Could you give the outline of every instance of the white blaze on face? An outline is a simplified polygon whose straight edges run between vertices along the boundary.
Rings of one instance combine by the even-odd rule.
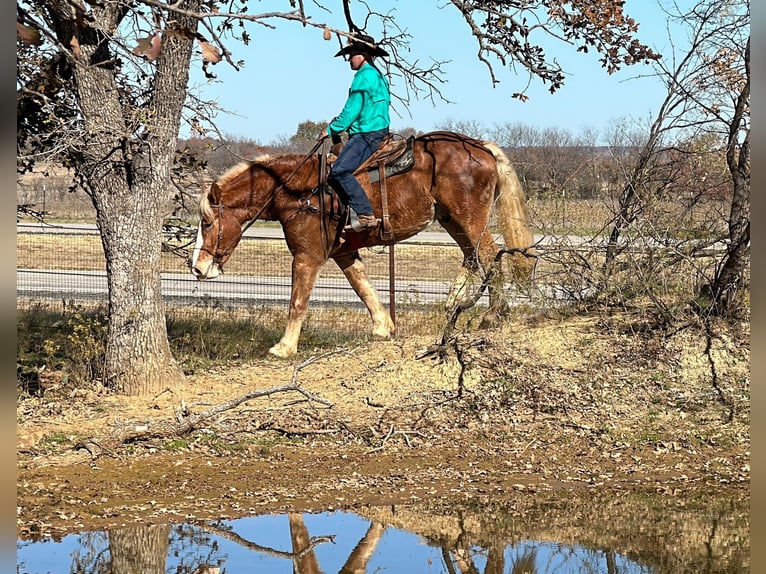
[[[202,226],[201,221],[198,225],[196,240],[192,256],[191,266],[195,268],[200,253],[203,241],[202,232]]]
[[[218,276],[219,272],[218,267],[213,261],[212,258],[206,265],[206,269],[199,268],[197,267],[200,254],[202,251],[203,242],[202,227],[201,221],[198,226],[196,242],[192,253],[191,268],[193,269],[197,268],[201,273],[197,278],[204,279],[212,279]]]

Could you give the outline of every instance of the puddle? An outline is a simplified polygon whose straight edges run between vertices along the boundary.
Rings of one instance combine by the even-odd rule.
[[[277,574],[368,574],[388,572],[414,574],[542,574],[749,573],[749,501],[742,496],[691,509],[678,501],[618,499],[614,504],[601,505],[601,519],[583,512],[575,500],[570,508],[564,495],[556,505],[546,504],[520,515],[512,508],[496,508],[434,510],[405,507],[383,507],[319,513],[274,514],[197,524],[135,525],[108,531],[81,532],[57,540],[17,541],[17,574],[136,574],[218,574],[246,572]]]

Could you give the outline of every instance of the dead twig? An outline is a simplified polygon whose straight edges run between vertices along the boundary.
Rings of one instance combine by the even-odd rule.
[[[528,248],[502,248],[498,250],[493,263],[483,278],[482,282],[478,287],[473,295],[454,305],[450,311],[444,330],[439,341],[425,349],[417,353],[416,357],[420,359],[429,356],[441,362],[446,358],[448,341],[454,342],[453,334],[456,329],[456,324],[459,317],[463,312],[475,306],[495,279],[497,269],[501,268],[501,260],[503,255],[521,255],[527,258],[535,259],[539,258],[535,251],[536,245]],[[454,349],[458,350],[455,342]]]
[[[220,537],[236,543],[246,549],[272,557],[290,559],[300,559],[320,544],[329,543],[335,543],[335,536],[331,535],[315,536],[310,538],[306,547],[298,552],[288,552],[261,545],[248,540],[234,532],[218,526],[214,524],[199,524],[199,528]]]
[[[396,430],[392,423],[386,435],[382,438],[382,442],[379,446],[369,450],[366,454],[370,454],[381,451],[385,448],[387,442],[393,435],[401,435],[408,447],[412,448],[412,444],[410,440],[410,435],[417,436],[423,438],[424,434],[417,430]]]

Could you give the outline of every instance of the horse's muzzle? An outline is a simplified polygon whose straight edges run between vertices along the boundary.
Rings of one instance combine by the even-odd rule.
[[[213,262],[209,262],[203,270],[199,264],[191,267],[191,272],[197,280],[205,280],[217,278],[220,272],[218,265]]]

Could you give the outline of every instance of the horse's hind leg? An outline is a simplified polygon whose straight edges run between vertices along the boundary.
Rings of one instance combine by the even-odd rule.
[[[295,354],[304,319],[307,312],[309,297],[313,289],[323,261],[305,254],[295,253],[292,263],[292,279],[291,296],[287,324],[283,335],[280,341],[269,349],[270,354],[284,358]]]
[[[363,263],[357,251],[334,258],[340,268],[354,290],[367,307],[373,322],[373,335],[382,338],[390,338],[394,332],[394,325],[389,313],[383,306],[374,287],[368,277]]]
[[[458,244],[463,254],[463,262],[456,278],[451,284],[447,302],[448,314],[457,305],[462,304],[475,294],[481,283],[477,282],[474,290],[469,289],[469,283],[471,276],[475,276],[480,270],[484,273],[479,277],[482,281],[491,273],[488,286],[489,306],[482,318],[481,324],[482,328],[492,327],[501,321],[503,317],[507,316],[509,308],[503,292],[504,279],[501,261],[494,261],[499,249],[487,227],[474,232],[468,232],[454,220],[446,218],[441,223]]]
[[[481,263],[486,275],[489,276],[488,289],[489,305],[481,320],[480,328],[489,328],[499,325],[509,314],[510,308],[505,295],[504,286],[505,281],[501,258],[496,259],[499,249],[488,231],[482,238],[482,244],[479,251]]]

